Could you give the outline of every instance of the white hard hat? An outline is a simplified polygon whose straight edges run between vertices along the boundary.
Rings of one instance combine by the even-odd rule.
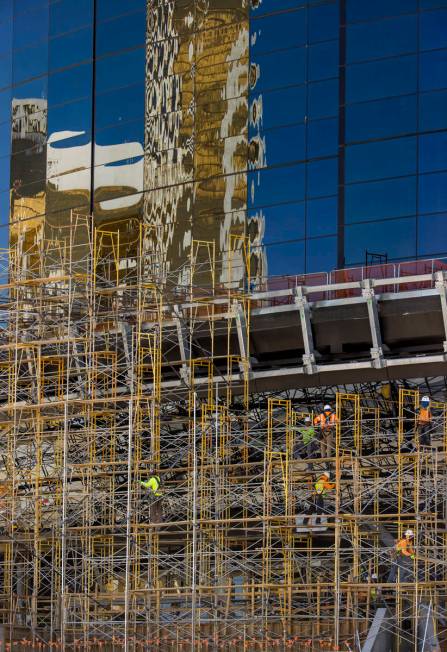
[[[407,529],[405,532],[405,536],[408,537],[412,537],[414,536],[414,532],[410,529]]]
[[[311,420],[312,419],[308,416],[306,416],[304,420],[306,422],[310,422]]]
[[[371,579],[378,579],[378,577],[377,573],[372,573],[371,575]]]
[[[427,396],[423,396],[421,400],[421,402],[428,403],[430,402],[430,398]]]
[[[327,471],[325,471],[321,473],[321,476],[326,476],[329,480],[330,476],[330,473]]]
[[[327,403],[324,407],[324,411],[328,411],[332,410],[331,406],[328,404]]]

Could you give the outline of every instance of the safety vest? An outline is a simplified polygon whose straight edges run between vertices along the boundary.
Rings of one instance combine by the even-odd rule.
[[[404,556],[406,557],[410,557],[414,556],[415,553],[412,542],[406,538],[402,538],[396,545],[396,550]]]
[[[431,412],[430,408],[426,408],[420,407],[418,411],[418,422],[421,423],[430,423],[431,421]]]
[[[315,431],[314,427],[310,426],[307,427],[299,428],[299,432],[302,438],[303,443],[306,445],[311,441],[312,441],[315,436]]]
[[[152,490],[155,495],[158,495],[158,491],[160,487],[161,483],[160,477],[156,475],[154,475],[150,477],[148,481],[140,483],[146,488]]]
[[[324,412],[314,418],[314,425],[320,425],[323,430],[328,429],[335,426],[337,419],[336,414],[332,412],[328,414]]]
[[[325,495],[326,491],[330,490],[334,488],[334,485],[325,480],[320,478],[314,485],[315,491],[318,495]]]

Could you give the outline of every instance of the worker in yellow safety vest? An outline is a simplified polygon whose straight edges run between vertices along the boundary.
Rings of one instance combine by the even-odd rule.
[[[160,492],[161,481],[159,476],[154,474],[149,477],[147,481],[140,481],[141,486],[142,486],[146,489],[150,489],[153,495],[157,497],[163,496],[161,490]]]
[[[314,495],[315,513],[317,514],[316,523],[320,520],[317,516],[327,513],[327,509],[325,507],[325,503],[324,499],[327,493],[335,488],[335,484],[330,482],[330,474],[328,471],[324,471],[318,478],[314,485]]]

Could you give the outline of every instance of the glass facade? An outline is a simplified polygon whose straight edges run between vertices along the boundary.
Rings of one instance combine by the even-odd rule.
[[[46,224],[65,224],[71,209],[93,214],[96,225],[120,231],[121,241],[130,247],[140,222],[153,226],[169,270],[181,270],[192,239],[215,240],[223,278],[230,234],[248,234],[252,242],[253,268],[260,274],[296,274],[364,264],[367,250],[397,260],[447,256],[447,1],[441,0],[137,0],[4,0],[0,5],[0,186],[1,247],[20,235],[28,242],[45,233]]]

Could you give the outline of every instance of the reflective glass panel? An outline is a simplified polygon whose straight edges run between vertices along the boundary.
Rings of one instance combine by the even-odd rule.
[[[311,239],[307,241],[306,248],[307,253],[306,260],[306,273],[314,273],[334,269],[337,265],[337,237],[327,237],[323,238]]]
[[[347,62],[349,63],[413,52],[417,50],[417,17],[412,15],[383,20],[379,22],[351,25],[347,30]]]
[[[347,225],[345,229],[345,256],[347,265],[357,265],[364,264],[366,250],[388,255],[389,258],[396,259],[414,258],[416,254],[416,217],[402,219],[351,225]]]
[[[293,239],[297,240],[305,237],[305,208],[304,201],[300,203],[292,203],[270,206],[263,211],[265,219],[265,230],[264,243],[269,244]],[[248,213],[251,218],[253,213]]]
[[[19,49],[27,47],[40,41],[48,38],[48,10],[40,8],[28,12],[20,13],[14,16],[13,43],[14,49]]]
[[[420,55],[420,87],[421,91],[426,91],[444,88],[447,88],[447,50],[425,52]]]
[[[253,207],[258,206],[266,206],[283,202],[298,201],[304,199],[304,165],[296,165],[287,167],[267,169],[249,173],[248,182],[249,206]]]
[[[338,41],[331,41],[314,45],[309,48],[309,74],[308,72],[309,81],[316,81],[338,76],[339,47]]]
[[[408,216],[416,214],[416,200],[417,188],[416,175],[397,179],[361,184],[348,185],[345,189],[345,223],[350,223]]]
[[[135,84],[144,80],[145,68],[145,48],[141,48],[115,56],[106,57],[97,61],[96,68],[96,92],[100,93],[113,88]]]
[[[258,122],[265,128],[284,125],[304,121],[306,114],[306,86],[294,87],[265,93],[251,102],[250,107],[250,126],[257,126]]]
[[[10,120],[11,114],[11,89],[8,88],[0,92],[0,123],[6,122]]]
[[[442,214],[426,216],[422,214],[419,218],[418,239],[418,254],[421,256],[429,256],[442,254],[447,255],[447,212]]]
[[[337,193],[338,179],[338,162],[336,158],[329,159],[311,162],[307,164],[307,193],[308,197],[319,197],[333,195]]]
[[[307,237],[322,236],[336,234],[338,226],[337,221],[338,210],[337,203],[337,197],[330,197],[313,200],[307,202]]]
[[[447,129],[447,91],[436,91],[438,92],[427,93],[423,93],[420,95],[419,106],[419,129],[423,131]]]
[[[51,39],[49,43],[49,71],[70,66],[76,63],[92,59],[93,44],[92,37],[92,27],[88,27]]]
[[[260,135],[265,138],[266,146],[266,156],[268,165],[278,165],[295,161],[301,161],[305,159],[305,125],[298,125],[274,129]]]
[[[136,119],[140,119],[144,124],[144,108],[145,90],[143,83],[96,95],[96,125],[97,129],[101,129],[107,126]]]
[[[350,146],[346,148],[346,182],[411,175],[416,173],[417,143],[414,137],[378,142]]]
[[[254,58],[258,53],[265,52],[292,47],[304,44],[306,41],[306,12],[303,8],[295,11],[273,14],[265,18],[251,21],[250,29],[252,34],[251,37],[251,54]]]
[[[48,41],[44,40],[36,45],[13,52],[13,83],[16,84],[28,79],[47,73],[48,67]]]
[[[120,0],[97,0],[97,17],[98,21],[102,20],[125,13],[140,9],[145,9],[147,0],[128,0],[124,3]]]
[[[438,11],[424,12],[420,13],[420,45],[421,49],[430,49],[443,48],[447,47],[447,10],[442,9]]]
[[[338,2],[334,2],[310,8],[309,13],[309,34],[310,42],[314,42],[335,39],[338,37],[339,23],[339,9]]]
[[[0,60],[0,89],[10,85],[12,78],[12,55],[4,55]]]
[[[50,5],[50,36],[54,36],[91,24],[93,20],[93,0],[60,0]]]
[[[5,3],[0,3],[0,20],[4,21],[0,23],[0,55],[9,54],[12,48],[12,22],[11,18],[5,10]]]
[[[346,110],[346,142],[358,141],[415,132],[417,128],[417,96],[413,95],[348,106]]]
[[[305,270],[305,244],[303,240],[299,242],[292,242],[273,245],[267,245],[265,249],[266,250],[268,265],[268,276],[303,274]]]
[[[447,210],[447,172],[439,172],[439,173],[419,175],[419,211],[422,213],[433,213]]]
[[[421,136],[419,140],[419,168],[421,173],[443,170],[447,170],[447,132],[439,132],[441,133],[429,134]]]
[[[92,68],[90,64],[85,64],[60,72],[53,73],[49,78],[48,91],[49,105],[53,105],[60,104],[91,95],[92,79]]]
[[[256,75],[251,76],[254,82],[251,86],[255,93],[267,89],[280,88],[285,86],[303,84],[306,80],[306,63],[307,51],[303,48],[294,48],[260,56],[253,59],[253,63],[259,67]]]
[[[416,93],[417,89],[417,58],[413,55],[389,59],[348,66],[346,72],[346,94],[347,102],[363,101],[404,94]]]
[[[336,154],[338,149],[338,119],[332,119],[314,121],[308,123],[308,157],[313,158],[329,156]]]
[[[337,115],[338,108],[339,83],[338,79],[334,79],[321,82],[312,83],[307,86],[308,92],[308,114],[310,119],[327,117]]]
[[[145,43],[146,29],[146,12],[144,11],[124,15],[114,19],[104,22],[98,24],[97,31],[96,51],[98,57],[105,54],[118,51],[123,49],[132,48]]]
[[[346,16],[348,22],[362,21],[369,20],[386,16],[395,16],[406,13],[416,12],[418,7],[417,0],[347,0],[346,9]]]

